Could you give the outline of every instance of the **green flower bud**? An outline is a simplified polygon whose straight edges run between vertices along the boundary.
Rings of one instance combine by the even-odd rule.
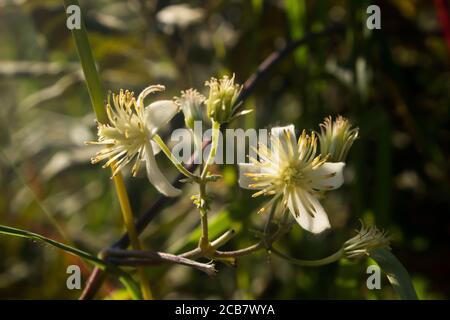
[[[345,161],[349,150],[353,143],[358,138],[359,128],[353,128],[349,120],[341,116],[340,116],[333,122],[331,117],[327,117],[321,125],[320,123],[321,133],[318,135],[320,143],[320,153],[324,156],[329,155],[329,161],[334,162],[341,162]]]
[[[228,122],[231,118],[233,114],[233,108],[240,93],[242,89],[242,86],[234,83],[234,74],[232,78],[225,76],[218,80],[214,78],[212,78],[204,84],[210,88],[209,96],[206,101],[207,107],[207,112],[208,116],[218,123],[222,124]]]

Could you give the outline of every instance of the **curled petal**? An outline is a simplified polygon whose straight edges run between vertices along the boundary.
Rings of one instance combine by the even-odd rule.
[[[155,187],[158,191],[165,195],[169,197],[173,197],[177,196],[181,194],[181,190],[177,189],[178,188],[173,187],[163,174],[162,174],[157,165],[156,160],[154,156],[154,152],[150,143],[147,143],[145,147],[145,155],[147,174],[149,180]]]
[[[151,85],[143,90],[139,95],[137,99],[137,103],[138,107],[143,108],[144,106],[144,100],[146,96],[152,93],[156,92],[160,92],[165,90],[165,87],[161,85]]]

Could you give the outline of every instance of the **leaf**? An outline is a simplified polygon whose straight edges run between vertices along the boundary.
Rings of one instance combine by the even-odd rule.
[[[89,42],[85,26],[83,16],[81,20],[82,25],[80,29],[73,29],[72,33],[80,60],[87,87],[93,108],[96,114],[97,120],[101,123],[106,123],[108,119],[104,106],[104,93],[96,67],[95,62]],[[77,0],[64,0],[66,11],[69,6],[74,5],[80,7]]]
[[[134,299],[140,299],[140,291],[139,287],[129,274],[120,269],[115,266],[107,264],[104,261],[89,253],[71,246],[67,245],[38,234],[28,231],[16,228],[0,225],[0,234],[9,235],[43,242],[76,256],[84,259],[90,262],[98,267],[102,269],[107,269],[118,276],[119,279],[125,287],[129,290],[132,295]]]
[[[401,263],[389,250],[381,248],[377,248],[379,249],[374,249],[369,252],[371,258],[375,260],[376,262],[383,270],[387,275],[387,277],[392,286],[394,290],[398,295],[400,299],[405,300],[417,300],[418,298],[409,275],[406,269]]]

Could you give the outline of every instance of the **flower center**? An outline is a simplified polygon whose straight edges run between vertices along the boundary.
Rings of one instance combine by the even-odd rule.
[[[298,166],[294,164],[290,164],[285,168],[284,169],[281,174],[281,179],[282,183],[288,186],[297,186],[301,184],[304,180],[304,175],[302,171]]]

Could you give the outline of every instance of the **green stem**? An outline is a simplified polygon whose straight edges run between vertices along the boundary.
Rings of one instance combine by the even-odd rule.
[[[220,124],[212,119],[212,135],[210,151],[206,162],[203,168],[199,181],[199,194],[198,205],[200,213],[202,235],[199,241],[199,248],[203,253],[208,254],[208,251],[214,251],[209,241],[208,230],[208,201],[206,191],[208,168],[212,163],[216,155],[217,151],[219,138],[220,128]]]
[[[123,217],[124,223],[130,238],[131,246],[134,250],[140,250],[141,246],[135,226],[134,219],[129,199],[124,183],[122,176],[116,175],[113,178],[117,193],[121,210]],[[148,282],[145,275],[145,271],[143,267],[139,267],[137,270],[140,279],[141,285],[142,294],[145,300],[152,300],[153,296]]]
[[[189,178],[194,178],[195,180],[196,176],[186,169],[176,158],[172,153],[161,137],[157,134],[153,135],[152,139],[156,142],[163,152],[175,166],[182,174]]]
[[[210,152],[202,172],[201,177],[202,181],[206,177],[208,170],[208,168],[212,163],[213,162],[217,152],[218,144],[220,129],[220,123],[215,121],[212,118],[212,132],[211,147]]]
[[[202,251],[206,252],[209,248],[210,247],[208,231],[208,213],[206,207],[207,207],[206,190],[206,182],[202,181],[201,181],[199,186],[200,188],[200,192],[199,197],[200,203],[199,207],[201,223],[201,227],[202,233],[201,237],[199,241],[199,246]]]
[[[288,256],[283,253],[272,247],[270,250],[275,254],[280,257],[287,260],[292,263],[297,265],[309,267],[314,267],[326,265],[337,261],[344,257],[344,254],[343,249],[341,249],[335,253],[325,258],[317,260],[306,260],[296,259]]]

